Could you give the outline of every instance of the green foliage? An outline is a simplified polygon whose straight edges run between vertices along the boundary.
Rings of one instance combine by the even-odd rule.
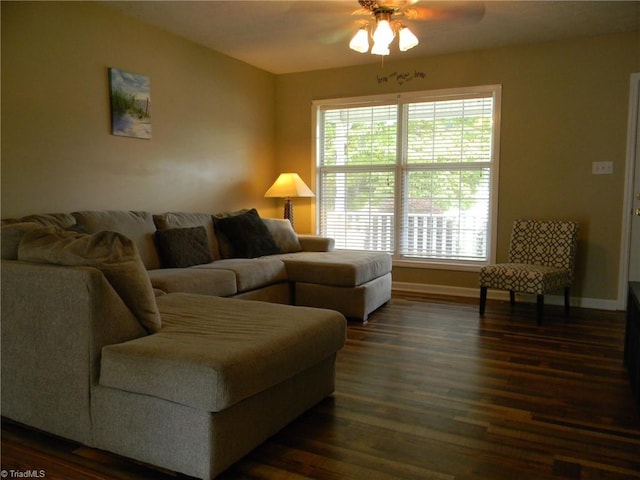
[[[416,119],[407,121],[406,162],[409,169],[405,183],[408,190],[409,210],[425,213],[425,209],[438,214],[451,208],[469,208],[473,203],[473,197],[486,180],[486,169],[472,167],[474,163],[489,161],[491,139],[491,122],[481,116],[464,118],[452,116],[438,119]],[[323,165],[343,167],[344,174],[336,174],[333,180],[325,183],[326,192],[332,199],[337,195],[346,199],[346,209],[352,211],[372,207],[378,211],[387,211],[394,196],[394,173],[385,168],[396,164],[398,136],[396,123],[387,121],[369,122],[355,122],[348,125],[348,129],[336,122],[324,121]],[[365,172],[349,167],[366,166],[380,166],[380,172]],[[344,192],[338,192],[337,188],[344,188]],[[337,131],[344,131],[341,137]]]
[[[135,98],[135,94],[130,94],[120,89],[115,89],[112,93],[111,100],[112,110],[116,115],[121,116],[128,113],[139,118],[144,118],[149,116],[140,105]]]

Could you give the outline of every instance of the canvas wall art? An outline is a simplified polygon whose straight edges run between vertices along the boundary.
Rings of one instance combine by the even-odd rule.
[[[111,109],[112,129],[113,135],[147,139],[151,139],[151,114],[150,81],[149,77],[125,71],[115,68],[109,68],[109,74]]]

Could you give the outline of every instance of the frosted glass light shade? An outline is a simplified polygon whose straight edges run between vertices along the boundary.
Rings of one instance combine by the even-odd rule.
[[[402,51],[406,51],[418,45],[419,41],[417,37],[406,27],[402,27],[399,32],[399,49]]]
[[[373,34],[374,44],[378,43],[382,45],[388,46],[394,38],[394,33],[388,20],[384,19],[378,21],[376,28]]]
[[[377,55],[388,55],[390,54],[390,50],[388,44],[382,44],[378,42],[375,42],[372,48],[371,53]]]
[[[368,31],[364,28],[360,28],[351,40],[349,46],[351,49],[360,53],[365,53],[369,50]]]

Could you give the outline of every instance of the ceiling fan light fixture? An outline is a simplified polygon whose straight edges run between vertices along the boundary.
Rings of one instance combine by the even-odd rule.
[[[369,50],[369,46],[368,33],[366,27],[361,27],[358,31],[353,37],[348,45],[351,49],[360,53],[365,53]]]
[[[386,56],[390,54],[390,45],[397,34],[399,38],[399,50],[404,52],[418,45],[419,41],[415,34],[396,17],[412,15],[413,9],[405,9],[398,0],[357,0],[363,10],[371,12],[373,18],[359,29],[357,33],[353,36],[349,44],[351,49],[360,53],[366,53],[370,48],[369,31],[373,42],[370,54]],[[417,0],[404,0],[406,2]],[[409,18],[416,18],[414,15]]]
[[[418,45],[419,41],[417,37],[405,26],[401,26],[399,33],[399,47],[400,51],[406,51]]]

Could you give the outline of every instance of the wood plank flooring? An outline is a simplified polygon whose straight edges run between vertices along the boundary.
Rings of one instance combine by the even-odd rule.
[[[368,325],[350,323],[347,346],[339,353],[336,392],[222,474],[219,479],[368,479],[521,479],[569,478],[578,479],[640,479],[640,419],[622,363],[625,314],[574,308],[566,320],[561,307],[547,306],[545,322],[541,327],[535,323],[535,305],[488,302],[485,319],[478,318],[477,301],[441,298],[422,298],[395,294],[391,302],[371,316]],[[154,469],[114,455],[48,436],[5,421],[2,427],[2,468],[9,473],[31,471],[44,473],[47,479],[171,479],[187,477]]]

